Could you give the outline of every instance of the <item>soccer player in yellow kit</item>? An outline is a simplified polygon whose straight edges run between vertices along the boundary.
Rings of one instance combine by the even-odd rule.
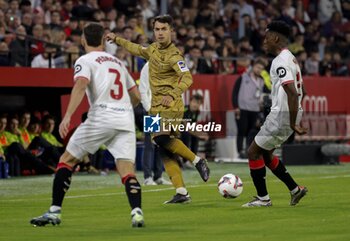
[[[167,15],[162,15],[155,18],[153,24],[153,29],[155,38],[155,42],[147,47],[136,44],[117,36],[113,33],[106,34],[106,39],[119,45],[128,50],[131,54],[142,57],[149,61],[149,76],[152,95],[150,114],[155,115],[159,114],[163,121],[166,121],[166,125],[170,124],[175,126],[181,123],[184,111],[184,104],[181,96],[184,91],[189,88],[192,83],[192,76],[180,52],[171,41],[171,36],[173,20],[171,16]],[[161,157],[164,163],[165,169],[176,190],[176,195],[170,200],[164,203],[186,203],[192,201],[185,187],[180,167],[174,155],[178,155],[192,162],[197,169],[202,179],[206,182],[209,178],[210,171],[206,160],[195,155],[181,140],[177,138],[177,132],[167,129],[153,134],[153,139],[160,148]]]

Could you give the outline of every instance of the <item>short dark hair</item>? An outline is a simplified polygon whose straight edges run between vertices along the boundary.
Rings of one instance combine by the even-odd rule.
[[[92,47],[97,47],[101,45],[103,36],[104,36],[104,30],[103,26],[97,23],[90,23],[90,24],[85,27],[84,27],[83,31],[87,44],[88,45]]]
[[[253,64],[254,65],[259,64],[263,66],[265,69],[266,65],[266,63],[261,59],[259,58],[255,60]]]
[[[190,99],[190,100],[194,100],[198,101],[202,103],[203,101],[203,96],[200,94],[197,93],[193,95]]]
[[[291,33],[291,29],[289,25],[286,22],[282,21],[274,21],[267,25],[267,31],[270,31],[275,32],[282,35],[288,39]]]
[[[42,121],[41,119],[42,124],[44,124],[50,120],[54,120],[56,123],[55,117],[53,115],[47,114],[42,118]]]
[[[171,28],[173,28],[173,19],[170,15],[166,14],[164,15],[160,15],[154,18],[153,24],[153,28],[154,28],[155,22],[166,23],[168,23]]]

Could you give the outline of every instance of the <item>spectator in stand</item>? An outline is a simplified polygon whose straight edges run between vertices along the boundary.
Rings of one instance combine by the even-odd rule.
[[[348,67],[344,61],[343,61],[339,52],[334,52],[333,55],[333,65],[332,67],[334,71],[334,75],[337,76],[344,76],[349,75],[349,72]]]
[[[143,20],[143,26],[147,26],[147,21],[149,18],[153,18],[155,16],[155,12],[152,8],[151,2],[148,0],[140,0],[137,6],[137,8],[142,12],[140,12],[142,16]]]
[[[73,1],[74,0],[63,0],[62,3],[62,8],[60,12],[60,16],[63,21],[65,22],[70,20],[72,16],[72,10],[74,6]]]
[[[19,9],[19,0],[10,0],[9,3],[9,10],[19,18],[21,17],[21,11]]]
[[[307,75],[318,75],[319,73],[319,60],[320,62],[318,50],[314,49],[310,54],[310,55],[309,59],[308,57],[305,63],[305,68]]]
[[[61,16],[59,11],[56,10],[51,12],[51,16],[49,17],[51,17],[50,24],[49,24],[51,29],[54,29],[61,28]]]
[[[51,44],[45,44],[44,51],[43,53],[39,54],[35,57],[31,63],[31,67],[34,68],[56,68],[55,60],[54,58],[56,51],[56,46]]]
[[[204,39],[200,36],[198,36],[194,38],[194,45],[200,49],[202,50],[204,47],[206,43]]]
[[[32,4],[30,0],[22,0],[21,2],[20,0],[20,4],[19,6],[21,14],[23,15],[27,13],[31,14],[32,16],[33,12]]]
[[[31,57],[33,58],[39,54],[41,54],[45,51],[44,46],[44,42],[42,41],[43,39],[44,30],[42,25],[40,24],[35,24],[33,28],[33,38],[31,42]]]
[[[118,32],[123,30],[124,28],[125,26],[126,28],[126,18],[124,14],[120,14],[119,16],[118,14],[116,21],[116,25],[115,29],[113,29],[114,32]]]
[[[35,13],[34,12],[33,21],[33,25],[40,24],[40,25],[44,25],[45,23],[44,14],[39,12]]]
[[[245,26],[246,28],[246,21],[245,16],[249,16],[252,21],[252,26],[256,26],[255,15],[254,7],[252,5],[248,4],[246,0],[238,0],[238,7],[240,19],[239,20],[239,26],[238,37],[241,38],[245,36],[246,31]]]
[[[64,31],[67,37],[71,37],[70,36],[73,30],[80,30],[79,27],[78,19],[75,17],[71,17],[70,19],[66,21],[67,23],[64,28]]]
[[[333,73],[332,66],[333,68],[332,53],[328,51],[326,52],[325,52],[324,56],[321,62],[320,61],[319,69],[319,73],[321,76],[325,76],[327,72],[328,76],[333,75],[332,71]],[[330,71],[331,69],[331,73]]]
[[[260,18],[258,21],[258,28],[253,30],[253,31],[250,37],[250,43],[253,48],[253,50],[256,54],[260,54],[264,52],[262,48],[262,44],[266,31],[267,23],[267,19],[265,18]]]
[[[344,50],[341,52],[342,54],[343,59],[348,59],[349,61],[350,57],[350,31],[348,32],[346,32],[344,37],[344,41],[343,41],[341,49]]]
[[[252,56],[253,54],[253,48],[250,44],[249,39],[250,38],[244,37],[240,39],[238,46],[238,53],[239,53],[245,56]]]
[[[330,37],[341,36],[342,34],[342,30],[343,24],[341,12],[337,11],[336,11],[334,12],[333,13],[331,19],[324,24],[323,27],[322,31],[322,35],[326,37]]]
[[[205,46],[202,50],[202,52],[203,58],[200,58],[198,62],[197,72],[201,74],[213,74],[217,73],[217,63],[215,59],[214,60],[215,54],[215,49],[211,48],[212,47]]]
[[[194,46],[190,48],[187,54],[185,54],[184,58],[187,66],[190,70],[192,74],[196,74],[197,72],[199,59],[201,56],[201,51],[198,47]]]
[[[345,0],[343,1],[342,2],[342,8],[343,16],[344,18],[349,20],[350,18],[350,2],[349,0]]]
[[[27,35],[32,35],[32,14],[30,13],[26,13],[22,15],[22,19],[21,24],[25,27],[26,31],[29,34]]]
[[[342,12],[341,7],[340,0],[319,0],[318,5],[318,18],[321,23],[324,24],[331,19],[334,13],[334,12],[338,11],[341,15]]]
[[[114,2],[114,6],[117,10],[117,11],[122,13],[126,15],[128,17],[135,14],[136,11],[138,10],[137,7],[138,0],[131,0],[125,1],[117,0],[115,1]]]
[[[122,37],[128,40],[128,41],[132,41],[133,40],[134,32],[133,28],[130,26],[125,26],[122,30]]]
[[[110,23],[111,24],[107,27],[111,30],[115,29],[117,25],[117,23],[116,22],[118,13],[117,12],[115,9],[109,9],[106,14],[106,18],[109,19]]]
[[[213,13],[208,5],[204,5],[201,9],[200,8],[198,14],[196,17],[194,21],[194,25],[197,27],[200,25],[209,26],[213,26],[215,22],[215,18],[214,13]]]
[[[29,43],[28,39],[26,42],[26,32],[25,28],[21,25],[16,29],[16,39],[11,42],[9,46],[9,47],[11,54],[11,66],[20,66],[24,67],[26,66],[30,66],[30,55],[28,49],[29,51]]]
[[[44,24],[48,24],[50,23],[51,15],[51,9],[53,5],[53,0],[41,0],[41,2],[40,6],[35,7],[34,12],[35,13],[39,14],[39,15],[43,16]]]
[[[11,64],[10,58],[10,54],[9,49],[6,43],[4,42],[0,42],[0,66],[10,66]]]
[[[233,57],[237,56],[237,51],[235,47],[231,38],[232,37],[225,37],[223,45],[222,45],[217,49],[217,53],[218,51],[220,57],[227,58]],[[234,66],[233,61],[228,59],[229,60],[222,60],[220,66],[219,73],[222,74],[233,74],[235,69]]]
[[[244,14],[241,18],[243,22],[244,26],[244,29],[243,36],[249,39],[251,38],[254,28],[255,30],[255,25],[254,27],[253,22],[251,16],[247,14]]]
[[[295,21],[297,26],[300,33],[304,33],[305,31],[305,24],[307,24],[311,22],[311,20],[308,14],[305,10],[305,8],[302,0],[297,0],[296,4],[296,8],[294,20]]]
[[[300,51],[295,54],[295,55],[300,68],[301,72],[302,75],[306,75],[305,63],[307,59],[307,53],[304,51]]]

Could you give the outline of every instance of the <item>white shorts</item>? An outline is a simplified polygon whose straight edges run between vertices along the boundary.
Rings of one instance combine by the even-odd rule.
[[[273,115],[276,113],[272,113],[267,116],[266,120],[258,133],[255,137],[255,141],[258,146],[266,150],[271,150],[279,147],[293,134],[293,130],[290,128],[289,121],[289,115],[282,116],[280,115]],[[300,123],[302,115],[302,111],[299,111],[297,117],[296,123]]]
[[[79,126],[74,133],[70,139],[66,149],[73,156],[78,159],[82,159],[87,153],[93,154],[104,144],[111,153],[115,159],[124,159],[132,161],[133,163],[135,162],[136,148],[136,139],[135,132],[125,130],[121,130],[105,128],[102,126],[97,127],[97,124],[92,124],[87,121]]]

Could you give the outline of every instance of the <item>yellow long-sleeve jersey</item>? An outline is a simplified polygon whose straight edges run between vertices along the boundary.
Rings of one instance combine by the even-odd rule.
[[[116,43],[124,48],[134,55],[142,57],[149,61],[149,71],[150,85],[152,93],[152,107],[160,105],[163,96],[170,95],[176,100],[180,99],[183,92],[190,87],[193,81],[192,76],[180,52],[172,42],[166,48],[160,48],[158,44],[154,43],[147,47],[142,46],[131,42],[119,37],[115,38]]]

